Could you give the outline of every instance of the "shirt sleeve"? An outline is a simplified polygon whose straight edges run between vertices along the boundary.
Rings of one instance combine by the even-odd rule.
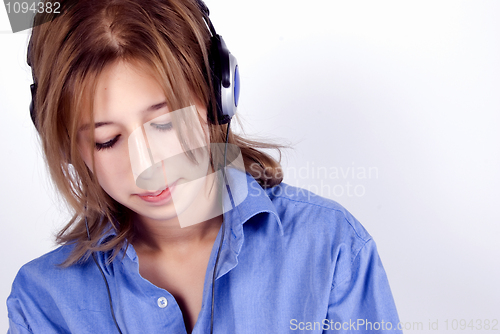
[[[364,245],[353,259],[346,273],[335,273],[329,299],[328,311],[323,328],[325,333],[387,333],[398,334],[403,332],[398,328],[399,320],[387,277],[376,248],[375,242],[371,238]]]
[[[9,320],[9,328],[7,334],[32,334],[32,332],[25,328],[20,325],[17,324],[10,319]]]
[[[9,298],[7,305],[8,305],[9,327],[7,334],[32,334],[32,331],[28,327],[28,325],[24,324],[24,317],[22,309],[18,300],[14,298]],[[23,323],[24,325],[20,324]]]

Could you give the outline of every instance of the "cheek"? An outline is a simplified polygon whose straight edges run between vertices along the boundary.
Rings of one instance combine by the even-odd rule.
[[[96,169],[95,174],[100,185],[107,194],[119,202],[122,197],[127,193],[125,191],[130,185],[128,181],[131,174],[130,167],[122,163],[118,159],[114,159],[110,156],[105,156],[97,154],[95,156],[95,167]]]
[[[122,148],[111,148],[106,150],[96,151],[92,152],[88,146],[79,146],[81,156],[87,166],[96,177],[103,190],[109,195],[114,198],[119,195],[118,191],[128,185],[128,180],[133,180],[130,163],[128,156],[128,152]],[[94,153],[95,172],[92,165],[92,153]]]
[[[94,156],[96,170],[96,174],[98,178],[101,176],[107,178],[123,177],[131,172],[131,166],[130,161],[128,156],[128,152],[124,152],[120,150],[112,148],[110,149],[101,151],[97,151]],[[126,179],[122,180],[126,182]]]
[[[202,147],[192,151],[196,159],[197,163],[195,163],[188,158],[184,153],[183,156],[183,169],[187,180],[194,180],[205,177],[210,171],[209,170],[210,161],[209,158],[209,152],[207,147]]]

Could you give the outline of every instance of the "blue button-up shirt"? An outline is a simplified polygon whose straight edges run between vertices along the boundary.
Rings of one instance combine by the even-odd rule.
[[[387,278],[373,240],[363,227],[349,212],[334,201],[323,198],[305,190],[283,184],[264,190],[250,175],[245,175],[247,195],[239,205],[224,214],[226,229],[215,280],[214,333],[250,334],[279,333],[371,333],[402,333],[397,329],[399,321]],[[105,284],[96,265],[92,260],[65,268],[58,267],[71,252],[72,246],[65,245],[23,266],[15,279],[7,302],[10,325],[9,333],[116,333]],[[97,253],[97,259],[108,281],[117,322],[123,333],[186,333],[181,309],[171,293],[154,285],[140,276],[138,258],[131,244],[124,254],[119,255],[112,263],[107,263],[110,253]],[[213,246],[205,278],[202,306],[193,333],[210,333],[210,326],[213,270],[222,229]]]

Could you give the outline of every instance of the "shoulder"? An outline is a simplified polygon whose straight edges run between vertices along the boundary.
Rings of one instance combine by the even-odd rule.
[[[282,183],[272,188],[266,189],[266,193],[274,205],[284,227],[290,224],[301,224],[307,227],[311,227],[330,230],[332,229],[341,231],[348,232],[361,241],[366,242],[371,239],[370,235],[357,219],[346,209],[341,205],[335,201],[325,198],[305,189],[292,186]]]
[[[53,286],[53,280],[73,274],[81,273],[86,266],[83,264],[79,264],[65,268],[61,266],[61,265],[71,253],[73,246],[71,245],[63,245],[27,263],[21,267],[14,281],[13,289],[18,287],[26,286],[26,284],[41,286],[48,283],[48,286]]]
[[[282,183],[272,188],[266,189],[266,193],[272,202],[281,221],[283,232],[283,238],[295,248],[300,251],[333,264],[338,269],[349,271],[356,258],[360,256],[362,248],[371,248],[373,243],[371,236],[359,221],[345,208],[333,200],[322,197],[304,189]]]
[[[89,269],[89,261],[65,268],[60,266],[71,252],[73,246],[65,245],[47,253],[40,257],[29,262],[21,267],[16,276],[12,285],[11,293],[7,300],[8,314],[10,321],[29,330],[29,324],[39,323],[50,314],[52,321],[56,322],[62,319],[60,308],[66,305],[75,305],[75,300],[85,299],[85,287],[92,278]]]

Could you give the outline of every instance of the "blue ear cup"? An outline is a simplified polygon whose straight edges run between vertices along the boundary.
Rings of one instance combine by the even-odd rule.
[[[233,89],[234,97],[234,104],[237,109],[239,99],[240,87],[240,83],[239,70],[238,65],[235,66],[234,75],[234,91]]]
[[[239,83],[239,77],[238,64],[236,59],[228,50],[221,36],[219,52],[221,62],[220,75],[220,95],[216,97],[219,99],[218,115],[219,123],[224,124],[228,122],[236,113],[238,104],[240,84]]]
[[[209,58],[211,69],[212,80],[217,108],[216,112],[211,111],[209,105],[209,119],[212,123],[216,123],[213,114],[217,115],[218,124],[226,124],[236,114],[237,110],[240,86],[239,80],[240,80],[237,60],[229,51],[223,39],[220,35],[215,34],[215,30],[211,30],[212,34]]]

